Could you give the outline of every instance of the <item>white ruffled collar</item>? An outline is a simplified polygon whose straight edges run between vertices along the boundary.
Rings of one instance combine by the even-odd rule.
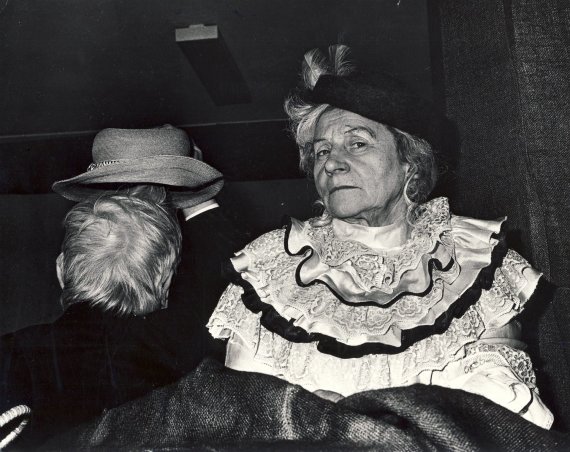
[[[425,293],[432,284],[433,261],[437,261],[440,269],[447,269],[452,263],[455,253],[453,241],[450,236],[451,220],[447,198],[438,198],[418,207],[408,240],[404,242],[399,238],[397,247],[384,249],[384,242],[374,242],[371,247],[369,241],[383,237],[386,232],[393,241],[392,233],[397,233],[397,226],[380,231],[363,226],[347,225],[344,230],[357,233],[351,235],[361,240],[347,239],[336,235],[334,224],[315,228],[310,222],[292,221],[286,245],[288,252],[294,255],[301,255],[308,249],[312,250],[311,254],[299,264],[297,273],[300,284],[307,285],[317,280],[324,283],[346,302],[353,303],[366,303],[373,302],[381,306],[385,306],[404,293],[417,294]]]
[[[408,241],[395,248],[385,249],[374,249],[359,241],[343,240],[336,236],[332,225],[319,227],[311,225],[311,221],[293,221],[284,239],[285,250],[278,250],[278,231],[265,235],[249,245],[232,260],[234,267],[246,281],[253,285],[262,302],[272,306],[281,316],[310,333],[318,333],[333,337],[346,344],[355,345],[372,342],[401,346],[401,331],[433,324],[443,314],[474,284],[481,270],[491,264],[493,250],[498,242],[492,235],[499,233],[503,219],[495,221],[478,220],[450,215],[447,198],[438,198],[420,206]]]
[[[404,216],[394,223],[389,225],[377,227],[370,227],[358,224],[349,223],[345,221],[337,219],[332,219],[332,228],[335,236],[341,240],[349,240],[359,242],[374,250],[385,250],[399,247],[408,241],[411,227],[407,222]]]

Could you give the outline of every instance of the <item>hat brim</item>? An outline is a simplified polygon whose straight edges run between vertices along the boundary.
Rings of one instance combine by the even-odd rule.
[[[192,207],[208,200],[216,196],[223,186],[223,175],[217,170],[203,162],[189,157],[167,155],[169,156],[155,156],[146,158],[117,160],[81,174],[72,178],[55,182],[52,186],[53,190],[68,199],[75,201],[82,201],[109,191],[109,184],[120,186],[122,184],[154,184],[163,185],[170,189],[172,202],[176,208]]]

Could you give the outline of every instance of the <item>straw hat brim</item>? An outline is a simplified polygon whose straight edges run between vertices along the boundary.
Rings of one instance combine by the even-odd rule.
[[[216,196],[223,186],[223,175],[218,171],[204,162],[185,156],[162,155],[138,159],[129,159],[115,160],[69,179],[56,182],[52,185],[53,190],[68,199],[75,201],[81,201],[109,190],[108,184],[157,184],[167,186],[170,190],[172,202],[176,208],[183,208],[195,206]]]

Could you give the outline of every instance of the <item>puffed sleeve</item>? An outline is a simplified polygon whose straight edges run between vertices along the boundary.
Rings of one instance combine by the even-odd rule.
[[[510,410],[521,415],[526,419],[546,429],[550,428],[553,422],[553,415],[540,399],[532,364],[529,356],[524,350],[526,345],[520,341],[520,324],[515,318],[522,310],[531,297],[541,276],[527,261],[514,251],[509,251],[505,257],[502,266],[496,270],[494,283],[490,289],[483,292],[477,308],[485,324],[485,331],[477,341],[466,346],[461,359],[450,363],[441,371],[432,374],[432,383],[463,390],[481,395]]]
[[[442,372],[435,372],[432,376],[432,384],[463,390],[483,396],[504,407],[543,428],[549,429],[553,422],[553,415],[540,399],[531,362],[527,354],[508,345],[497,343],[486,343],[482,341],[471,345],[467,350],[465,358],[450,363]]]

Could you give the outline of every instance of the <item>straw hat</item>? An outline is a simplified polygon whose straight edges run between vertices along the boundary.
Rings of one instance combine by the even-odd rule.
[[[190,157],[193,147],[187,134],[182,130],[169,125],[160,127],[148,129],[118,129],[112,128],[104,129],[95,136],[92,148],[93,163],[88,167],[86,172],[72,178],[56,182],[52,186],[53,190],[70,200],[81,201],[87,198],[126,184],[158,184],[166,186],[169,190],[174,206],[180,208],[191,207],[213,198],[223,187],[223,175],[214,168],[199,160]]]

